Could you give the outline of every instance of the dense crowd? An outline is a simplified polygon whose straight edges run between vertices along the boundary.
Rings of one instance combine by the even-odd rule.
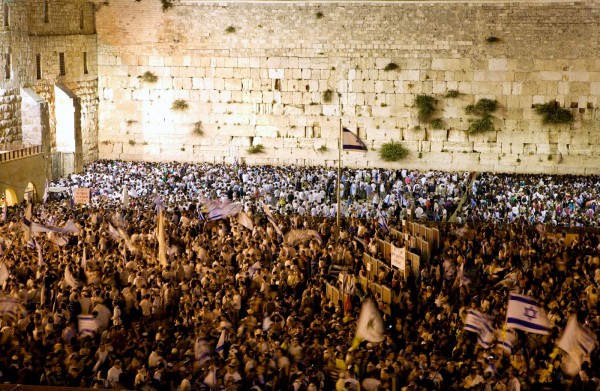
[[[72,205],[68,191],[54,193],[33,207],[32,221],[61,228],[72,220],[79,231],[73,234],[44,233],[28,242],[23,224],[27,205],[11,207],[0,227],[0,280],[4,303],[0,327],[0,381],[12,383],[135,389],[178,390],[496,390],[545,389],[598,390],[600,386],[599,349],[593,350],[574,377],[565,376],[559,363],[565,354],[554,347],[571,314],[595,334],[600,328],[597,293],[600,282],[600,250],[596,226],[597,178],[458,173],[365,169],[343,171],[341,190],[343,222],[339,235],[335,229],[336,171],[320,168],[99,161],[88,166],[84,173],[59,180],[50,187],[89,187],[93,197],[88,205]],[[381,225],[378,216],[387,215],[390,226],[400,227],[400,219],[446,221],[457,209],[459,220],[477,223],[476,230],[443,225],[443,245],[431,260],[420,264],[420,273],[405,278],[396,270],[378,272],[376,281],[392,289],[391,304],[361,288],[356,277],[366,275],[363,252],[383,260],[377,241],[381,239],[405,245]],[[554,328],[548,337],[519,331],[513,351],[479,346],[476,334],[462,331],[466,309],[473,308],[491,316],[496,329],[503,330],[508,292],[514,290],[538,299],[547,311]],[[377,305],[385,323],[385,341],[351,348],[361,302],[370,297]],[[232,218],[209,222],[201,212],[201,198],[239,201],[255,225],[251,231]],[[290,244],[282,240],[262,212],[260,201],[270,205],[283,232],[308,227],[321,235]],[[156,204],[165,205],[168,263],[159,263]],[[334,303],[326,297],[326,284],[338,285],[335,265],[348,271],[342,290],[349,298]],[[539,223],[551,226],[586,227],[575,239],[541,228]],[[97,330],[82,329],[81,317],[94,320]],[[129,201],[123,206],[124,186]]]

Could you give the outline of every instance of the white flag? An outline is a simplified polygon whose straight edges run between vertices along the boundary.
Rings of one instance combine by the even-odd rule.
[[[38,266],[40,267],[44,265],[45,265],[45,263],[43,259],[42,248],[40,244],[36,241],[35,240],[36,249],[37,247],[38,259]]]
[[[262,206],[266,216],[270,223],[271,223],[281,239],[283,240],[284,239],[284,235],[280,227],[272,215],[270,210],[268,206],[264,203],[262,203]]]
[[[267,331],[270,330],[271,326],[273,322],[270,318],[269,316],[266,316],[263,321],[262,325],[262,329],[263,331]]]
[[[252,231],[254,227],[254,223],[252,219],[244,212],[243,211],[239,213],[238,212],[237,219],[239,224],[251,231]]]
[[[216,350],[216,351],[223,359],[224,355],[225,345],[229,338],[228,339],[227,330],[223,329],[220,337],[217,343]]]
[[[80,335],[83,337],[88,335],[93,336],[98,328],[98,320],[94,316],[90,315],[78,315],[78,327]]]
[[[15,317],[17,310],[18,303],[17,299],[9,296],[2,296],[0,299],[0,316],[6,316],[11,318]]]
[[[498,340],[496,346],[508,352],[508,354],[512,354],[513,350],[516,345],[516,340],[517,338],[516,331],[512,329],[507,329],[505,325],[505,328],[499,333]]]
[[[485,348],[489,348],[494,338],[495,330],[493,329],[491,319],[486,316],[480,312],[475,310],[469,310],[466,316],[464,330],[474,332],[478,334],[478,343]]]
[[[514,293],[510,293],[508,303],[506,324],[508,328],[520,329],[521,330],[532,333],[548,335],[550,332],[551,326],[549,321],[543,308],[539,305],[537,301],[527,296]]]
[[[201,337],[198,337],[195,342],[194,349],[195,359],[201,364],[207,361],[210,357],[210,348],[206,339]]]
[[[579,325],[575,316],[571,316],[560,340],[558,343],[558,347],[565,351],[568,355],[563,358],[562,369],[564,373],[570,376],[574,376],[581,370],[581,365],[586,357],[588,357],[594,348],[596,343],[595,336],[587,330]]]
[[[385,337],[384,332],[384,325],[383,320],[373,301],[367,300],[363,302],[357,326],[356,335],[357,338],[371,342],[376,343],[383,341]]]
[[[346,128],[343,128],[343,150],[350,151],[357,151],[364,152],[368,151],[368,149],[364,142],[360,139],[357,135]]]
[[[75,289],[80,287],[82,285],[72,274],[68,267],[65,268],[65,273],[64,275],[65,281],[70,287]]]

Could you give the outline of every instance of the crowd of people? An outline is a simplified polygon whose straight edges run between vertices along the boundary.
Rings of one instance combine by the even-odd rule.
[[[600,390],[599,349],[592,350],[573,376],[566,376],[560,364],[567,354],[555,345],[571,315],[594,334],[600,329],[598,290],[600,282],[600,247],[596,227],[597,178],[432,172],[371,169],[344,169],[341,182],[342,228],[336,231],[336,170],[324,168],[100,161],[88,165],[83,173],[58,180],[48,188],[91,188],[91,202],[74,206],[69,190],[46,195],[44,202],[35,203],[28,224],[26,203],[8,208],[0,223],[0,381],[18,384],[159,390],[498,390],[545,389]],[[477,224],[466,230],[456,225],[441,224],[443,243],[431,259],[420,264],[420,272],[405,277],[394,268],[377,274],[377,282],[391,288],[391,303],[361,287],[357,277],[367,275],[363,252],[383,260],[379,239],[405,246],[377,217],[384,215],[390,227],[402,228],[401,219],[446,222],[456,212],[459,222]],[[553,325],[549,336],[518,331],[513,349],[480,346],[476,334],[463,331],[466,311],[474,308],[491,317],[496,330],[503,330],[509,291],[524,293],[540,301]],[[353,344],[362,301],[369,299],[376,303],[385,325],[384,341]],[[239,202],[254,224],[251,230],[232,217],[213,221],[202,210],[202,199]],[[281,231],[311,229],[319,233],[294,243],[282,239],[259,205],[268,204]],[[157,205],[164,205],[167,262],[160,261]],[[345,272],[344,299],[335,303],[327,295],[327,284],[338,285],[338,270]],[[77,227],[66,232],[29,233],[32,222],[47,227]],[[582,227],[576,236],[567,236],[562,228]]]

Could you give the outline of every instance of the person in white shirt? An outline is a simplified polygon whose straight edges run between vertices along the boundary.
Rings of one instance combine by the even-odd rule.
[[[108,383],[111,388],[116,388],[118,384],[120,376],[123,372],[122,368],[122,364],[120,360],[115,360],[114,364],[113,365],[108,371],[107,375],[107,379]]]

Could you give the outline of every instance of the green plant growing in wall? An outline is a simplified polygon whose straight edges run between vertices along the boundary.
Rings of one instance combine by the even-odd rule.
[[[184,111],[188,109],[189,107],[188,103],[185,100],[181,99],[175,99],[177,100],[173,101],[171,109],[175,111]]]
[[[225,31],[227,34],[231,34],[235,32],[236,32],[236,28],[233,26],[228,26],[225,30]]]
[[[389,71],[394,71],[399,69],[400,68],[396,63],[390,62],[385,66],[384,71],[388,72]]]
[[[262,144],[258,144],[256,145],[250,146],[247,150],[248,154],[256,154],[261,153],[264,151],[264,147]]]
[[[156,83],[158,79],[158,77],[153,73],[149,71],[146,71],[145,73],[138,77],[142,82],[151,83]]]
[[[489,132],[494,130],[493,119],[492,115],[487,114],[477,119],[470,120],[470,124],[468,130],[468,134],[477,134],[482,133]]]
[[[130,146],[132,146],[136,145],[136,141],[132,139],[130,139],[128,143],[129,143]]]
[[[317,150],[317,152],[327,152],[328,150],[327,146],[324,144],[320,146]]]
[[[497,37],[492,35],[487,37],[485,39],[487,43],[491,44],[499,42],[501,40]]]
[[[460,94],[461,93],[457,90],[448,90],[444,96],[447,98],[455,98],[459,96]]]
[[[204,135],[204,131],[202,122],[200,121],[198,121],[194,123],[193,130],[193,134],[197,136],[202,136]]]
[[[562,124],[569,123],[573,122],[574,118],[573,113],[569,110],[565,108],[560,107],[559,103],[555,101],[546,103],[535,106],[535,110],[538,115],[542,116],[543,123],[548,124]]]
[[[418,111],[419,120],[424,121],[428,121],[434,113],[436,109],[437,100],[432,96],[424,94],[420,94],[415,97],[414,104],[417,107]]]
[[[476,104],[466,106],[465,110],[466,114],[472,115],[483,116],[492,113],[497,110],[498,104],[497,100],[493,100],[484,98],[477,101]]]
[[[479,100],[473,105],[466,106],[465,110],[466,114],[480,117],[478,118],[469,120],[470,124],[468,130],[468,134],[477,134],[487,132],[494,131],[493,116],[490,114],[497,110],[498,106],[497,100],[484,98]]]
[[[172,0],[161,0],[162,6],[162,11],[164,12],[169,9],[173,7],[173,5]]]
[[[333,93],[333,91],[329,89],[323,93],[323,101],[326,103],[328,103],[332,101]]]
[[[316,12],[315,17],[318,19],[320,19],[324,17],[324,15],[321,11],[317,11],[319,12]]]
[[[433,130],[434,129],[443,129],[445,125],[445,123],[443,119],[441,118],[436,118],[438,119],[433,119],[430,124]]]
[[[379,157],[384,161],[389,162],[393,162],[398,161],[408,156],[409,151],[405,147],[398,143],[393,141],[391,142],[382,144],[381,148],[379,150]]]

